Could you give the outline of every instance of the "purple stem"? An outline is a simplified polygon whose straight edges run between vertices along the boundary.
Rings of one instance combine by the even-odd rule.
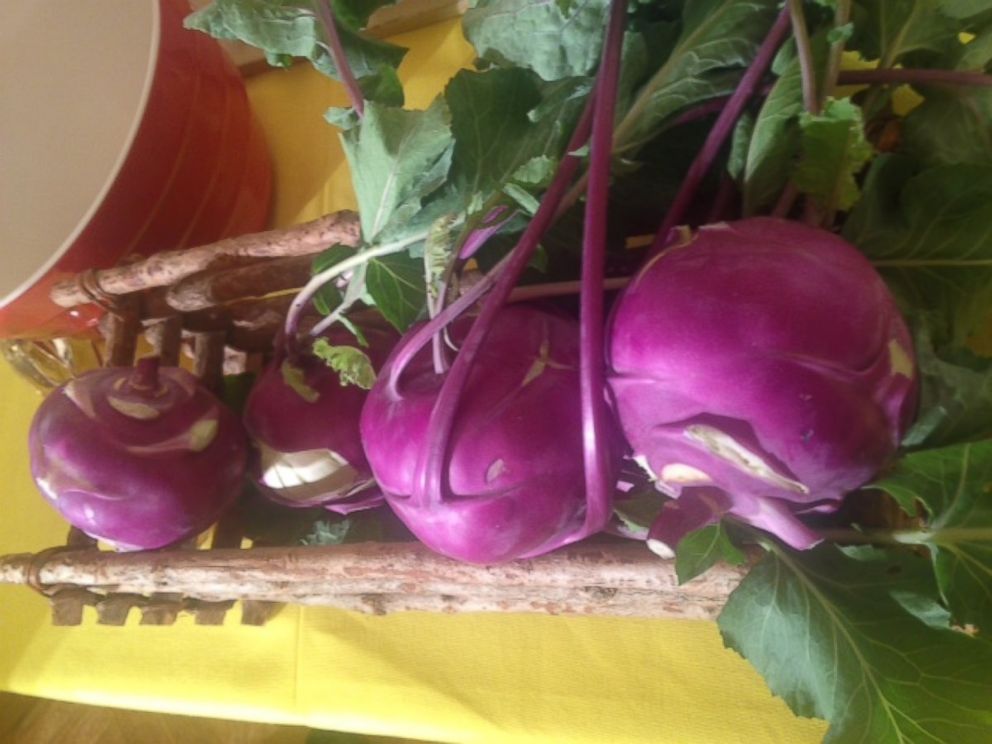
[[[673,120],[671,126],[674,127],[694,122],[712,115],[720,113],[731,99],[733,96],[722,96],[707,101],[694,107],[688,109]],[[769,94],[773,86],[770,84],[764,84],[756,91],[758,95],[765,97]]]
[[[722,220],[734,218],[730,213],[737,195],[737,188],[733,178],[728,173],[724,173],[721,178],[719,186],[711,207],[706,219],[707,223],[713,223]]]
[[[403,373],[414,357],[440,332],[450,323],[469,309],[493,288],[499,276],[509,262],[511,255],[507,255],[477,283],[463,295],[442,310],[433,318],[416,330],[404,337],[395,349],[387,383],[391,396],[399,397],[399,381]]]
[[[329,0],[315,0],[315,8],[326,33],[332,58],[346,90],[352,106],[360,118],[364,115],[364,97],[345,54],[339,35],[331,6]]]
[[[470,233],[459,250],[459,259],[466,260],[470,258],[495,234],[510,220],[516,215],[516,211],[512,211],[503,204],[494,208],[486,217],[481,226]]]
[[[756,89],[788,31],[790,21],[788,11],[782,10],[737,87],[718,117],[703,146],[691,165],[674,200],[656,234],[651,251],[656,253],[666,246],[671,229],[681,222],[696,193],[703,178],[718,155],[725,141],[729,136],[745,105]]]
[[[930,84],[960,86],[992,87],[992,75],[971,71],[928,69],[887,68],[889,69],[873,69],[840,71],[837,82],[842,85],[905,84]]]
[[[137,361],[134,368],[129,377],[129,389],[140,394],[150,394],[157,390],[159,386],[159,380],[158,373],[160,365],[160,359],[157,355],[142,358]]]
[[[770,216],[781,218],[786,218],[794,206],[799,194],[798,188],[794,181],[788,181],[772,211]]]
[[[607,209],[612,153],[613,126],[620,67],[620,55],[625,27],[627,0],[614,0],[597,81],[597,103],[593,117],[590,145],[589,177],[584,222],[580,303],[580,401],[582,416],[584,470],[587,508],[584,525],[578,535],[569,536],[569,541],[597,532],[605,526],[611,514],[613,483],[611,478],[608,410],[605,397],[604,308],[604,284],[607,231]]]
[[[495,318],[536,249],[540,238],[553,221],[559,205],[579,165],[579,158],[565,154],[552,181],[537,211],[510,255],[506,264],[497,277],[491,293],[486,299],[443,383],[428,424],[428,445],[421,457],[411,499],[414,505],[425,506],[443,501],[446,484],[445,474],[450,441],[459,402],[475,360],[485,341]],[[588,98],[585,109],[565,153],[575,150],[587,141],[596,93]],[[426,325],[417,335],[424,332]]]

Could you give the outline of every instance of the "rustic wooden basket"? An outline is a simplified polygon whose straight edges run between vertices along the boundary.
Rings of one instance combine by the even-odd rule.
[[[236,512],[215,526],[208,540],[155,551],[116,553],[99,549],[94,540],[73,528],[66,543],[37,553],[0,556],[0,583],[26,584],[50,598],[55,625],[79,625],[86,605],[95,606],[99,624],[123,626],[132,607],[140,608],[142,624],[169,625],[183,612],[194,613],[197,624],[222,624],[229,609],[241,600],[241,623],[261,625],[284,603],[329,606],[380,614],[408,610],[443,612],[507,612],[654,617],[714,618],[745,570],[723,565],[679,587],[672,562],[660,560],[638,542],[585,542],[539,558],[490,567],[466,565],[435,555],[417,543],[357,543],[326,547],[292,545],[247,547]],[[184,344],[192,353],[194,372],[211,388],[218,389],[225,371],[259,368],[270,349],[294,290],[307,280],[314,254],[335,243],[355,246],[360,235],[356,214],[341,211],[293,228],[228,239],[208,246],[166,253],[108,270],[86,272],[54,288],[52,298],[64,308],[95,301],[107,310],[103,325],[108,365],[131,365],[142,333],[165,364],[177,364]]]

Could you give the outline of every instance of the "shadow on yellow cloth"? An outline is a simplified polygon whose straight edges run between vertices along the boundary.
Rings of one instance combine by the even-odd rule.
[[[188,617],[172,627],[139,626],[134,612],[125,629],[97,626],[90,610],[83,628],[51,628],[44,601],[23,587],[0,587],[0,689],[79,702],[190,714],[304,724],[319,728],[455,742],[648,742],[680,744],[763,743],[799,744],[821,740],[825,724],[793,717],[744,660],[724,649],[714,624],[695,621],[661,621],[493,615],[441,616],[416,613],[379,617],[312,608],[286,608],[264,628],[240,627],[235,614],[224,628],[196,627]],[[274,221],[285,225],[354,204],[335,132],[321,120],[327,106],[345,103],[338,89],[305,66],[265,73],[249,81],[250,93],[269,140],[278,171]],[[3,475],[0,515],[0,552],[36,551],[62,541],[66,527],[35,492],[29,476],[26,444],[28,423],[41,398],[0,362],[0,471]],[[411,106],[424,107],[454,71],[472,58],[456,24],[442,24],[398,39],[413,49],[403,67]]]

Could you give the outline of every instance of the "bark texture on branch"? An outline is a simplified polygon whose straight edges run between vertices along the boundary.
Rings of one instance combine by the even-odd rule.
[[[87,587],[97,592],[142,595],[167,592],[209,602],[237,599],[329,606],[376,613],[410,610],[445,612],[477,612],[481,611],[657,617],[714,618],[746,569],[720,565],[696,580],[679,587],[672,562],[660,560],[640,544],[578,545],[538,558],[485,568],[451,561],[412,543],[367,543],[327,547],[257,548],[248,550],[164,551],[113,554],[84,551],[55,553],[38,566],[37,579],[44,585]],[[0,583],[26,583],[33,558],[30,554],[0,557]]]
[[[248,258],[265,258],[314,254],[334,244],[357,245],[360,237],[360,227],[357,214],[350,211],[339,211],[313,221],[287,228],[229,238],[209,245],[155,254],[141,261],[95,272],[91,279],[95,291],[109,295],[120,295],[155,287],[171,285],[188,276],[215,267]],[[81,282],[73,279],[56,285],[51,292],[52,301],[64,308],[92,302],[92,294],[84,289]]]
[[[312,254],[263,260],[247,266],[230,269],[209,270],[192,275],[171,286],[166,293],[166,302],[172,309],[182,312],[192,312],[235,301],[251,298],[260,298],[278,291],[297,290],[306,284],[311,274]]]

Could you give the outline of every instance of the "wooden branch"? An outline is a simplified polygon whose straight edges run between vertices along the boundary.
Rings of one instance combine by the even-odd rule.
[[[357,214],[350,211],[340,211],[303,224],[287,228],[229,238],[209,245],[155,254],[145,260],[96,272],[92,277],[93,289],[107,295],[120,295],[155,287],[167,286],[195,273],[209,269],[221,260],[306,255],[314,254],[336,243],[352,246],[357,245],[360,237],[360,227]],[[52,301],[64,308],[92,302],[92,295],[82,287],[82,282],[73,279],[56,285],[51,292]]]
[[[37,576],[41,583],[86,587],[98,592],[148,595],[157,592],[179,593],[187,597],[212,602],[237,599],[329,606],[378,613],[408,610],[447,612],[535,612],[555,614],[600,614],[652,617],[714,618],[747,569],[721,565],[683,587],[678,585],[672,562],[659,559],[639,543],[575,546],[537,558],[487,568],[447,560],[414,543],[366,543],[329,547],[254,548],[249,550],[161,551],[93,555],[92,551],[54,553],[41,566]],[[26,583],[31,554],[0,557],[0,583]]]
[[[146,330],[146,337],[164,366],[177,366],[179,362],[181,346],[182,326],[181,318],[175,315],[164,319],[153,322]]]
[[[313,259],[312,254],[271,259],[232,269],[220,270],[210,270],[189,276],[170,287],[166,294],[166,302],[173,309],[182,312],[192,312],[239,300],[262,297],[280,291],[302,288],[310,278]]]
[[[206,331],[194,333],[194,373],[205,387],[218,395],[222,385],[225,341],[227,335],[225,331]]]
[[[138,303],[136,297],[121,297],[115,302],[116,307],[114,312],[108,316],[106,331],[107,365],[112,366],[131,366],[134,361],[138,338],[141,328],[138,316]]]

